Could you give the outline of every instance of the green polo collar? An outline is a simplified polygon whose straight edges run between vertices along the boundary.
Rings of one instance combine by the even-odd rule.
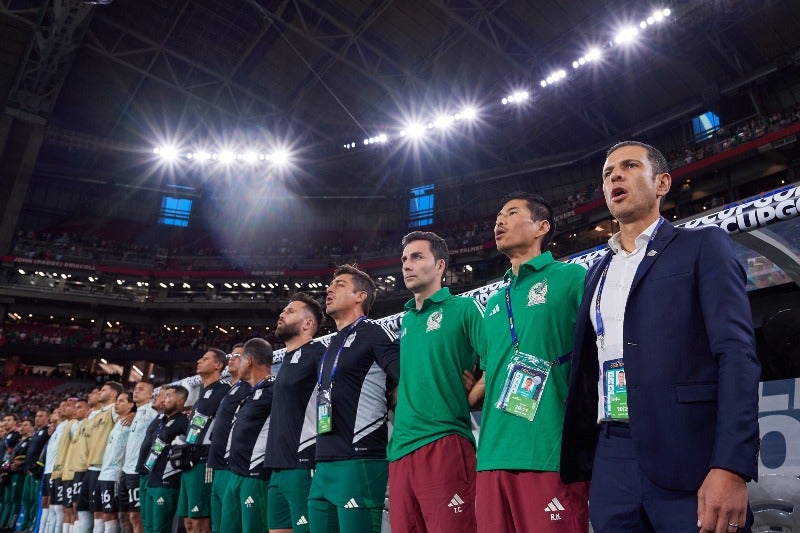
[[[413,298],[406,302],[404,306],[405,310],[409,311],[420,312],[424,311],[429,306],[429,302],[438,304],[446,300],[452,296],[448,287],[443,287],[424,300],[422,307],[418,311],[416,308],[416,300]]]
[[[547,251],[539,255],[520,265],[519,272],[522,277],[527,271],[538,271],[543,269],[548,265],[555,262],[555,260],[552,255],[551,251]],[[513,270],[509,267],[504,276],[504,283],[510,283],[508,282],[514,278]]]

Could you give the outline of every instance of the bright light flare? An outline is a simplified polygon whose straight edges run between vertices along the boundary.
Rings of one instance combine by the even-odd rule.
[[[235,153],[229,150],[224,150],[226,151],[222,151],[219,155],[219,161],[223,163],[230,163],[234,161],[236,157]]]
[[[154,148],[153,152],[157,155],[163,160],[167,162],[171,162],[176,160],[179,156],[178,150],[173,146],[159,146]]]
[[[477,110],[473,107],[465,107],[459,114],[462,119],[467,120],[474,120],[477,116]]]
[[[615,43],[620,44],[626,44],[630,43],[635,40],[639,33],[639,29],[633,26],[629,26],[620,30],[614,39]]]
[[[455,120],[455,116],[443,115],[436,118],[434,122],[434,126],[440,129],[445,129],[452,125]]]
[[[411,123],[406,126],[405,130],[406,136],[412,139],[417,139],[423,136],[425,131],[425,126],[420,123]]]
[[[290,155],[288,151],[283,149],[280,149],[273,152],[270,159],[274,162],[274,164],[280,167],[283,167],[288,165],[290,161]]]

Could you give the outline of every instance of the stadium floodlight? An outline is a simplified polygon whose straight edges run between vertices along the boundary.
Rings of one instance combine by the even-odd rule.
[[[671,10],[668,8],[664,8],[662,11],[662,15],[665,17],[669,17],[671,14]]]
[[[503,97],[501,101],[502,105],[507,105],[509,103],[508,98],[509,97]]]
[[[178,158],[179,154],[177,149],[172,146],[158,146],[153,149],[153,153],[159,156],[163,160],[169,162],[173,161]]]
[[[632,42],[636,38],[640,31],[635,27],[629,26],[624,28],[619,31],[614,40],[618,44],[626,44]]]
[[[506,98],[509,103],[519,103],[524,101],[528,99],[529,93],[523,90],[519,90],[514,92]]]
[[[407,136],[412,139],[416,139],[421,137],[424,134],[425,128],[422,124],[418,123],[411,123],[407,125],[406,130]]]
[[[474,120],[477,116],[477,111],[474,107],[468,106],[461,110],[460,115],[462,119],[469,120]]]
[[[367,137],[363,142],[365,146],[369,144],[369,140]]]
[[[209,152],[200,150],[202,151],[195,152],[195,159],[201,162],[205,162],[211,159],[211,155]]]
[[[252,151],[248,151],[242,155],[242,159],[246,162],[249,163],[253,163],[257,161],[258,159],[258,155],[256,152]]]
[[[654,15],[652,16],[651,16],[646,19],[646,23],[649,25],[651,25],[655,24],[656,20],[655,15]],[[663,15],[661,18],[663,19]]]
[[[454,117],[446,115],[441,115],[436,118],[434,122],[434,126],[440,129],[445,129],[451,125],[454,121]]]
[[[281,149],[274,151],[271,155],[271,159],[275,164],[279,166],[284,166],[289,164],[290,158],[288,151]]]
[[[219,161],[223,163],[229,163],[233,162],[236,156],[235,153],[229,150],[224,150],[226,151],[222,151],[219,155]]]
[[[595,47],[592,47],[588,52],[585,57],[587,62],[593,61],[599,59],[601,56],[601,52],[599,48]]]
[[[206,284],[208,288],[213,289],[214,287],[214,285],[210,282]]]
[[[647,23],[648,22],[644,20],[640,22],[639,27],[644,30],[645,29],[646,29],[648,25]]]

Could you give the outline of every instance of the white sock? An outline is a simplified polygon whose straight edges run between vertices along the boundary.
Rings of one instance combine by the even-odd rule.
[[[67,523],[63,523],[62,528],[62,533],[72,533],[72,524]]]
[[[47,522],[49,518],[50,514],[50,510],[48,506],[48,508],[41,508],[41,514],[39,522],[39,526],[38,531],[44,533],[47,531]]]
[[[101,518],[94,518],[93,527],[93,533],[104,533],[104,520]]]
[[[92,531],[93,523],[93,514],[89,511],[78,511],[78,519],[73,525],[73,531],[79,533],[89,533]]]
[[[104,533],[119,533],[120,530],[118,522],[114,520],[115,521],[108,521],[104,522]],[[96,530],[95,533],[97,533]]]
[[[62,526],[64,518],[63,505],[50,505],[50,517],[47,525],[47,529],[45,533],[60,533],[62,530]]]

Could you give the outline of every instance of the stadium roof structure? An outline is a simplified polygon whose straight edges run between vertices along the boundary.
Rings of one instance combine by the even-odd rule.
[[[642,135],[662,124],[686,119],[711,107],[723,115],[725,106],[749,107],[754,115],[764,108],[757,86],[790,77],[797,82],[800,59],[800,3],[794,0],[676,0],[661,4],[624,0],[486,0],[93,0],[0,0],[0,98],[6,115],[45,127],[45,138],[35,162],[35,173],[66,178],[131,180],[140,185],[159,178],[157,172],[141,170],[154,162],[153,147],[175,145],[183,156],[193,150],[292,150],[300,187],[309,194],[374,192],[375,184],[390,174],[421,173],[436,177],[487,176],[503,169],[565,164],[602,149],[612,139]],[[613,42],[622,27],[635,27],[666,7],[670,12],[662,23],[645,25],[628,45]],[[475,122],[462,121],[446,133],[432,126],[439,116],[453,116],[469,105],[476,110]],[[412,121],[431,129],[424,143],[415,143],[399,134]],[[529,97],[516,105],[502,105],[502,97],[525,90]],[[590,64],[571,65],[595,46],[603,53]],[[542,81],[564,69],[564,79],[543,87]],[[366,145],[363,140],[383,134],[388,141]]]

